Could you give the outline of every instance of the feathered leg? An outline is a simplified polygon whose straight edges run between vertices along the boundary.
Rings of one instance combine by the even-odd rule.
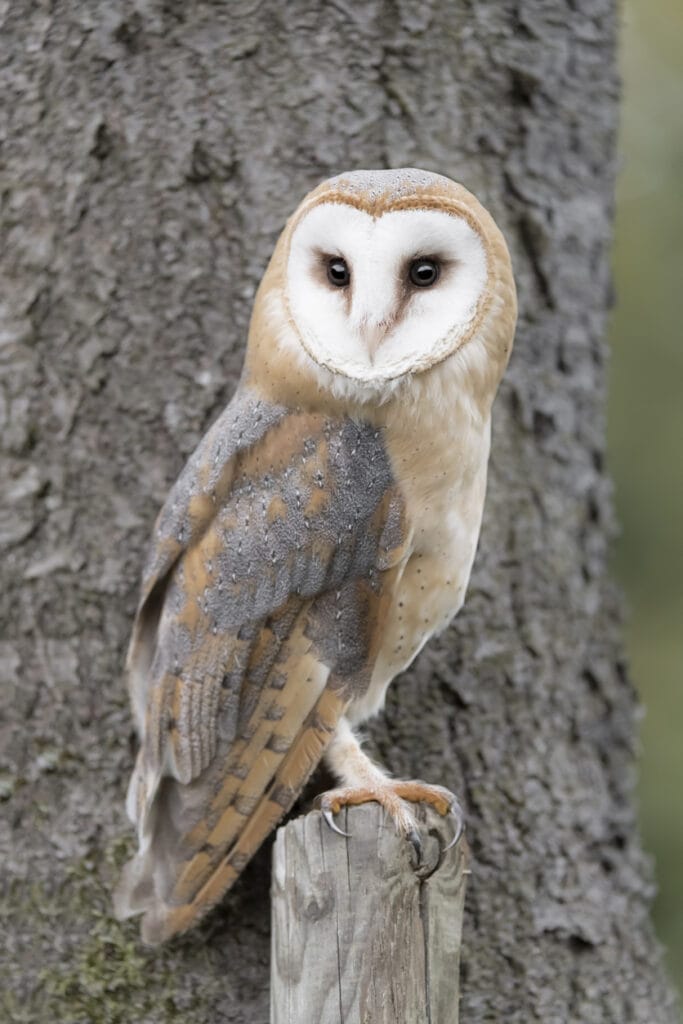
[[[365,754],[347,718],[342,717],[324,755],[326,763],[343,785],[323,794],[319,799],[319,806],[329,826],[339,834],[347,836],[335,823],[333,817],[342,807],[373,801],[380,803],[391,817],[399,834],[408,839],[414,847],[419,859],[421,852],[421,842],[415,816],[408,803],[424,802],[435,808],[440,815],[452,817],[454,825],[454,837],[444,850],[450,849],[460,839],[464,826],[463,813],[454,795],[447,788],[414,780],[409,781],[393,780]]]

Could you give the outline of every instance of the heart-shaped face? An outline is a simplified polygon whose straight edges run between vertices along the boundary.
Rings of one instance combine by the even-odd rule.
[[[328,399],[375,408],[397,401],[399,410],[407,399],[429,410],[436,403],[447,413],[454,401],[475,402],[479,416],[487,416],[512,347],[516,314],[516,299],[509,254],[503,237],[487,210],[464,187],[441,175],[411,168],[395,170],[352,171],[327,180],[306,196],[287,224],[277,244],[255,302],[245,366],[246,377],[273,400],[286,404],[324,403]]]
[[[286,295],[291,315],[304,347],[313,360],[336,373],[365,382],[390,380],[428,368],[458,348],[471,331],[487,282],[487,257],[484,242],[468,220],[454,212],[420,206],[386,211],[377,216],[344,202],[323,202],[306,212],[293,231],[286,270]]]

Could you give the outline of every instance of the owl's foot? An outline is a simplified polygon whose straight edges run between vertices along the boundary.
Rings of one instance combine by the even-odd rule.
[[[318,805],[327,824],[332,830],[345,837],[351,836],[336,825],[333,817],[345,806],[350,806],[374,801],[382,805],[393,821],[398,833],[406,838],[414,848],[419,862],[421,861],[422,844],[414,815],[405,803],[426,803],[433,807],[441,816],[451,818],[454,828],[453,838],[441,851],[442,855],[457,843],[464,831],[464,815],[454,795],[443,787],[416,781],[393,780],[384,777],[368,787],[354,786],[337,788],[324,793],[318,800]]]

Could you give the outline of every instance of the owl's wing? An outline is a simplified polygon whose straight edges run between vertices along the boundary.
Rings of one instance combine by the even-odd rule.
[[[165,553],[153,556],[140,613],[149,621],[133,637],[131,669],[145,679],[145,709],[141,749],[129,792],[129,812],[137,825],[140,850],[124,871],[115,904],[121,917],[144,911],[143,937],[153,943],[186,929],[221,897],[286,810],[290,808],[318,760],[348,702],[366,689],[381,639],[381,626],[407,546],[403,507],[379,431],[369,425],[312,414],[291,412],[274,417],[260,437],[233,454],[229,483],[213,499],[212,479],[225,479],[228,472],[216,463],[213,478],[206,460],[216,449],[216,438],[204,442],[175,489],[181,496],[170,499],[171,513],[162,513],[157,537]],[[185,546],[171,549],[163,523],[171,519],[175,544],[182,535]],[[194,515],[197,493],[212,509]]]
[[[151,666],[155,651],[159,621],[170,579],[180,557],[200,540],[219,508],[230,494],[237,458],[260,441],[267,432],[283,418],[286,412],[284,407],[265,402],[249,389],[240,388],[224,411],[209,429],[188,461],[166,499],[155,524],[153,539],[142,575],[141,595],[129,646],[126,664],[131,701],[139,734],[143,734]]]

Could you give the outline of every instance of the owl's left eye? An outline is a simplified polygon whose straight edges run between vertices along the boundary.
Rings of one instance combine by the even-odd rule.
[[[440,266],[437,260],[425,258],[418,258],[411,262],[409,270],[409,278],[411,283],[416,286],[423,288],[432,286],[438,279],[440,272]]]
[[[328,260],[327,269],[327,276],[330,283],[337,287],[344,287],[348,285],[350,281],[350,272],[347,262],[341,257],[334,257]]]

